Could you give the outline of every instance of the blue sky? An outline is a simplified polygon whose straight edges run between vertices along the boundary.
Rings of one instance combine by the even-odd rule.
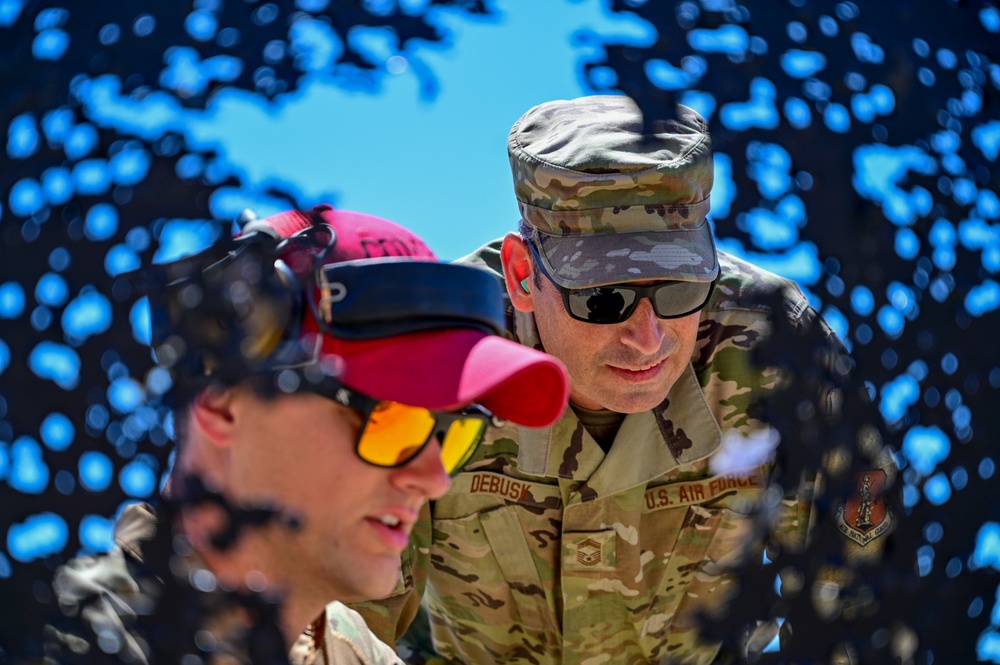
[[[93,113],[121,124],[127,114],[154,131],[169,126],[185,133],[194,148],[216,148],[248,191],[276,182],[290,184],[310,202],[332,200],[338,207],[359,210],[389,218],[417,231],[443,259],[455,259],[514,228],[517,214],[506,154],[506,135],[515,120],[532,106],[551,99],[570,98],[592,93],[581,84],[582,63],[602,57],[601,46],[587,36],[595,33],[645,43],[655,35],[651,26],[632,15],[609,16],[600,0],[536,0],[532,2],[496,1],[497,17],[476,18],[453,10],[433,10],[433,21],[451,34],[448,46],[420,42],[399,53],[391,39],[375,31],[353,31],[347,38],[387,66],[374,77],[371,91],[343,85],[334,77],[314,75],[297,91],[269,103],[242,91],[226,91],[213,98],[206,112],[183,111],[165,96],[152,95],[141,104],[116,97],[111,82],[92,89]],[[245,191],[222,193],[213,200],[213,213],[225,218],[250,203],[263,214],[278,210],[264,198],[248,199]],[[428,85],[437,92],[426,95]]]

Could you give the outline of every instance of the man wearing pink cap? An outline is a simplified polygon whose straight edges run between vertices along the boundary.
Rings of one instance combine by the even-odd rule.
[[[163,503],[156,508],[135,504],[124,511],[115,531],[116,548],[106,555],[76,559],[59,571],[54,586],[67,619],[48,627],[51,646],[63,660],[111,658],[134,662],[281,662],[287,657],[292,663],[399,662],[392,650],[374,638],[358,615],[339,603],[387,595],[400,585],[399,562],[425,501],[444,495],[453,474],[471,454],[487,429],[502,419],[536,428],[556,421],[566,402],[568,385],[564,367],[553,358],[498,336],[505,326],[501,285],[491,276],[474,268],[441,263],[416,235],[385,219],[320,206],[247,221],[238,237],[192,257],[154,267],[144,275],[151,306],[152,346],[159,364],[170,370],[178,449]]]

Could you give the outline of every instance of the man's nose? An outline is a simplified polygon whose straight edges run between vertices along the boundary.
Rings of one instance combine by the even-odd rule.
[[[624,324],[621,336],[622,342],[646,355],[655,354],[661,348],[664,335],[660,322],[653,309],[651,299],[645,297],[640,300],[632,314]]]
[[[428,499],[436,499],[445,494],[450,486],[451,479],[442,461],[442,447],[440,438],[435,435],[414,458],[404,465],[393,470],[393,482],[398,488],[417,493]]]

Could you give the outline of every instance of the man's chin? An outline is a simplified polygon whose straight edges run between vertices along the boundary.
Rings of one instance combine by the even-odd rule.
[[[663,390],[637,392],[633,391],[623,391],[619,393],[605,395],[599,400],[595,400],[606,409],[620,413],[627,414],[639,413],[653,409],[663,402],[668,392]]]
[[[344,603],[357,603],[388,598],[396,588],[398,572],[389,578],[376,580],[369,579],[360,585],[356,579],[351,585],[337,593],[335,599]]]
[[[371,570],[369,581],[365,585],[368,594],[367,599],[376,598],[383,598],[388,596],[395,590],[400,577],[400,561],[398,559],[385,566],[379,566],[377,570]]]

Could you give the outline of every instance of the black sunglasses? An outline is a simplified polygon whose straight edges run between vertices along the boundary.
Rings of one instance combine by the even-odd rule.
[[[545,277],[560,291],[567,312],[573,319],[596,324],[616,324],[626,321],[632,314],[642,298],[650,298],[655,314],[662,319],[680,318],[694,313],[706,307],[719,277],[709,282],[679,281],[666,281],[644,286],[620,284],[574,289],[564,287],[555,282],[544,266],[538,250],[531,241],[526,241],[534,258],[535,264]]]
[[[456,412],[445,412],[389,401],[381,401],[345,386],[332,378],[325,377],[321,380],[312,382],[307,379],[304,385],[309,390],[360,413],[364,420],[355,443],[355,452],[363,461],[376,466],[391,468],[403,466],[417,456],[435,436],[441,441],[441,463],[449,475],[456,473],[470,458],[490,426],[502,424],[491,412],[476,403]]]

